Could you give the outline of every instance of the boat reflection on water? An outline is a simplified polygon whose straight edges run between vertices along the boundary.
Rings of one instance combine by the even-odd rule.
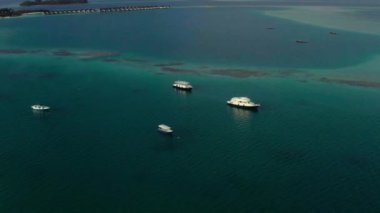
[[[191,94],[191,89],[190,91],[186,90],[182,90],[174,88],[175,91],[182,96],[187,96]]]
[[[50,117],[51,112],[49,111],[44,111],[32,110],[33,117],[42,118],[40,119]]]
[[[248,110],[240,108],[230,108],[232,112],[233,118],[238,121],[249,121],[247,120],[251,119],[253,113],[255,113],[255,111]]]

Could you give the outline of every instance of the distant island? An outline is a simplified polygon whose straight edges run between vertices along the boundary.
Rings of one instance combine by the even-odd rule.
[[[88,0],[40,0],[28,1],[28,0],[21,3],[20,2],[20,6],[26,6],[43,5],[52,5],[69,4],[84,4],[88,3]]]

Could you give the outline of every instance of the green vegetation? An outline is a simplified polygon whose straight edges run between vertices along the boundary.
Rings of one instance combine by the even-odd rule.
[[[1,9],[0,10],[0,17],[4,17],[13,16],[14,12],[14,10],[12,9],[7,8],[3,8]]]
[[[21,3],[20,2],[20,6],[25,6],[42,5],[50,5],[67,4],[83,4],[88,3],[88,0],[40,0],[28,1],[28,0]]]

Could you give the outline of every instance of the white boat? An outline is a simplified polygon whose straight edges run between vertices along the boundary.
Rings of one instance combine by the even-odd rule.
[[[254,109],[256,109],[262,105],[258,104],[257,104],[251,101],[249,98],[245,97],[234,97],[227,101],[227,104],[233,106],[241,108]]]
[[[169,134],[173,133],[173,131],[170,126],[168,126],[164,124],[160,124],[159,126],[158,124],[158,131],[159,131],[163,133]]]
[[[45,105],[40,105],[36,104],[38,105],[32,105],[31,108],[36,111],[46,111],[50,110],[50,107]]]
[[[173,83],[173,87],[178,89],[191,91],[193,87],[192,86],[189,82],[185,81],[176,81]]]

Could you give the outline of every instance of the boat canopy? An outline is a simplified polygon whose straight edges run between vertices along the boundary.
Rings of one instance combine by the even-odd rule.
[[[161,129],[171,130],[171,127],[168,126],[164,124],[161,124],[157,126]]]
[[[176,84],[189,85],[190,83],[186,81],[175,81],[174,83]]]
[[[235,97],[231,99],[231,101],[235,101],[250,102],[251,101],[250,98],[246,97]]]

